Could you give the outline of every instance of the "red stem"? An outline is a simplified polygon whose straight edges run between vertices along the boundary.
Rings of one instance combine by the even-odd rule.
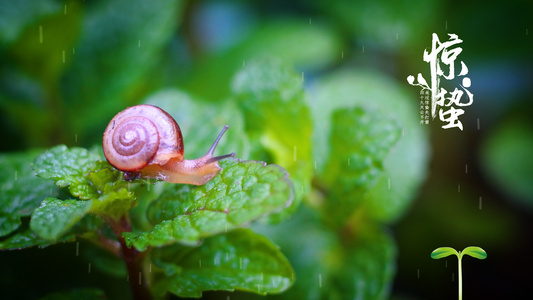
[[[133,299],[138,300],[151,300],[152,296],[148,289],[148,286],[142,271],[141,263],[145,253],[139,251],[133,247],[129,248],[126,244],[125,240],[122,236],[122,232],[131,232],[131,225],[126,215],[118,221],[113,220],[108,222],[116,235],[121,247],[122,257],[126,265],[128,273],[128,279],[133,296]]]

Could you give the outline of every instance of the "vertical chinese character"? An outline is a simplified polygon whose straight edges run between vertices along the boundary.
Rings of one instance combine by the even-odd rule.
[[[447,80],[451,80],[455,78],[455,61],[463,48],[456,46],[463,42],[456,34],[449,34],[449,41],[441,42],[435,32],[432,36],[432,44],[431,51],[424,50],[423,60],[430,64],[431,85],[429,85],[421,73],[418,74],[416,84],[414,76],[408,76],[407,80],[410,85],[422,87],[421,94],[428,94],[431,90],[431,116],[434,120],[438,110],[439,120],[448,123],[441,128],[447,128],[456,127],[462,130],[462,124],[457,117],[465,113],[463,109],[456,109],[454,106],[462,107],[471,105],[473,101],[473,94],[467,90],[471,84],[469,77],[464,77],[462,80],[461,90],[456,88],[450,93],[445,89],[440,86],[441,77]],[[468,74],[468,69],[464,62],[460,61],[461,69],[458,76],[464,76]],[[466,93],[468,100],[467,102],[461,102],[461,98]],[[451,96],[447,97],[448,93]]]

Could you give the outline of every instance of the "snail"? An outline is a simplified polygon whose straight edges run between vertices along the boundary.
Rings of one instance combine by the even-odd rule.
[[[166,112],[157,106],[147,105],[136,105],[128,108],[118,113],[110,122],[103,135],[103,148],[104,154],[109,163],[117,169],[124,172],[124,179],[130,181],[137,178],[157,178],[167,182],[200,185],[205,184],[222,170],[218,162],[223,159],[235,156],[235,153],[219,156],[213,156],[214,151],[224,132],[228,129],[228,125],[225,126],[216,139],[214,143],[205,155],[195,160],[184,160],[184,149],[181,131],[175,120]]]

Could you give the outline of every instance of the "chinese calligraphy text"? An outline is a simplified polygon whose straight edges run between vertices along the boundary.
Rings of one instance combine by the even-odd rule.
[[[446,124],[441,127],[445,129],[455,127],[463,131],[463,125],[458,117],[464,114],[462,107],[468,106],[473,103],[473,95],[468,89],[471,85],[471,79],[467,77],[468,69],[464,62],[460,60],[460,72],[456,76],[462,78],[460,86],[461,89],[456,88],[450,92],[440,86],[441,78],[452,81],[455,77],[455,61],[463,49],[457,45],[463,42],[456,34],[448,34],[450,40],[443,42],[440,41],[436,33],[432,34],[432,46],[429,53],[426,49],[422,60],[430,64],[430,72],[431,80],[429,85],[421,73],[417,74],[416,83],[413,75],[408,75],[407,80],[410,85],[421,87],[420,98],[420,124],[429,124],[431,109],[431,120],[438,114],[440,120]]]

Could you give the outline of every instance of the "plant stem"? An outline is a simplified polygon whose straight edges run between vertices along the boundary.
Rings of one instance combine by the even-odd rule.
[[[133,296],[133,299],[138,300],[149,300],[153,298],[149,291],[146,282],[145,277],[143,274],[141,265],[144,252],[140,252],[133,247],[129,248],[126,244],[125,240],[122,236],[122,232],[131,232],[131,225],[126,215],[118,221],[113,220],[108,222],[116,235],[121,247],[122,257],[126,265],[128,273],[128,279]]]
[[[462,300],[462,270],[461,261],[461,257],[458,257],[458,275],[459,293],[459,300]]]

